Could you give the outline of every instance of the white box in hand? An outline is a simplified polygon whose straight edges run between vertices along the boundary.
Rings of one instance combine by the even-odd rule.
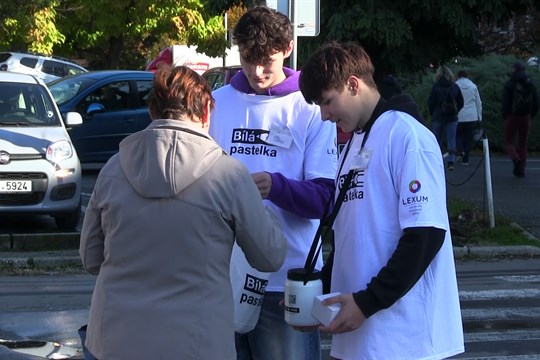
[[[340,292],[333,292],[335,293],[326,294],[317,296],[314,298],[312,310],[312,316],[314,317],[324,325],[324,326],[328,326],[332,320],[333,320],[340,310],[340,304],[333,304],[329,306],[322,305],[322,301],[328,298],[334,297],[335,296],[340,295]]]

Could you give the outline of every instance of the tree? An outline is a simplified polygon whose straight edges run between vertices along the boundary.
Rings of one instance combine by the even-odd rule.
[[[224,24],[221,16],[209,16],[204,10],[202,0],[162,0],[158,2],[149,0],[63,0],[62,6],[58,8],[58,25],[66,35],[66,46],[80,53],[106,68],[131,67],[141,62],[152,46],[164,39],[170,43],[198,45],[209,55],[220,55],[226,47]]]
[[[56,26],[54,20],[56,17],[56,7],[59,1],[53,0],[27,1],[21,2],[5,1],[0,4],[0,42],[0,48],[21,51],[29,51],[47,54],[51,54],[55,45],[60,44],[65,41],[65,37]]]
[[[298,53],[299,65],[312,51],[323,43],[331,40],[344,41],[356,41],[363,45],[372,57],[377,67],[379,77],[384,73],[405,72],[424,69],[431,64],[443,63],[457,56],[476,56],[482,53],[480,42],[478,25],[480,20],[495,24],[507,19],[515,13],[522,13],[530,6],[535,6],[535,0],[491,0],[487,1],[467,0],[450,1],[444,0],[406,0],[402,1],[386,0],[338,0],[330,1],[320,0],[320,35],[316,37],[302,37],[298,39]],[[230,6],[241,4],[248,6],[253,1],[245,0],[210,0],[212,11],[222,11]]]
[[[142,67],[150,51],[160,51],[152,48],[157,44],[169,45],[176,44],[198,45],[201,50],[211,56],[218,56],[223,54],[227,45],[223,17],[219,15],[209,15],[205,10],[203,0],[162,0],[158,1],[144,0],[40,0],[31,2],[2,2],[0,8],[2,15],[0,23],[0,47],[4,49],[28,50],[65,55],[83,57],[92,64],[91,68],[125,68]]]

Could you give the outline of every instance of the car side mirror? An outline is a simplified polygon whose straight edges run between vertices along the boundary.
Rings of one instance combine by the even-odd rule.
[[[83,123],[83,120],[81,115],[77,112],[69,112],[64,115],[64,121],[67,126],[79,125]]]

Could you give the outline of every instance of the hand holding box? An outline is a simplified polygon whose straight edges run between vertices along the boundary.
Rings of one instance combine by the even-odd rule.
[[[325,299],[340,295],[340,292],[335,292],[333,293],[316,296],[313,301],[312,314],[318,321],[325,326],[328,326],[338,313],[340,310],[340,304],[334,304],[327,306],[323,305],[322,303]]]

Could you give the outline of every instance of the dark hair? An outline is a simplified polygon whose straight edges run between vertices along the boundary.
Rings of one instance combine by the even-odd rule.
[[[353,42],[347,42],[342,44],[337,42],[331,42],[324,45],[313,53],[307,61],[303,65],[299,81],[301,92],[308,103],[319,103],[322,96],[322,91],[335,90],[341,91],[346,84],[349,77],[353,75],[358,77],[368,86],[375,89],[377,88],[373,79],[373,75],[375,70],[370,58],[363,47]]]
[[[464,78],[468,77],[468,72],[465,70],[459,70],[458,73],[458,78]]]
[[[525,71],[525,64],[523,62],[519,61],[517,61],[511,66],[517,71]]]
[[[153,88],[149,96],[148,103],[149,111],[152,118],[169,119],[179,119],[187,117],[192,120],[201,119],[206,113],[206,106],[210,102],[210,110],[213,110],[214,102],[209,85],[205,79],[190,68],[183,66],[172,67],[168,66],[160,66],[155,75],[153,82]]]
[[[292,26],[287,16],[275,10],[265,6],[257,6],[243,14],[234,29],[233,34],[233,41],[235,45],[238,45],[241,57],[250,63],[259,63],[263,62],[276,53],[281,52],[286,52],[292,39]]]

